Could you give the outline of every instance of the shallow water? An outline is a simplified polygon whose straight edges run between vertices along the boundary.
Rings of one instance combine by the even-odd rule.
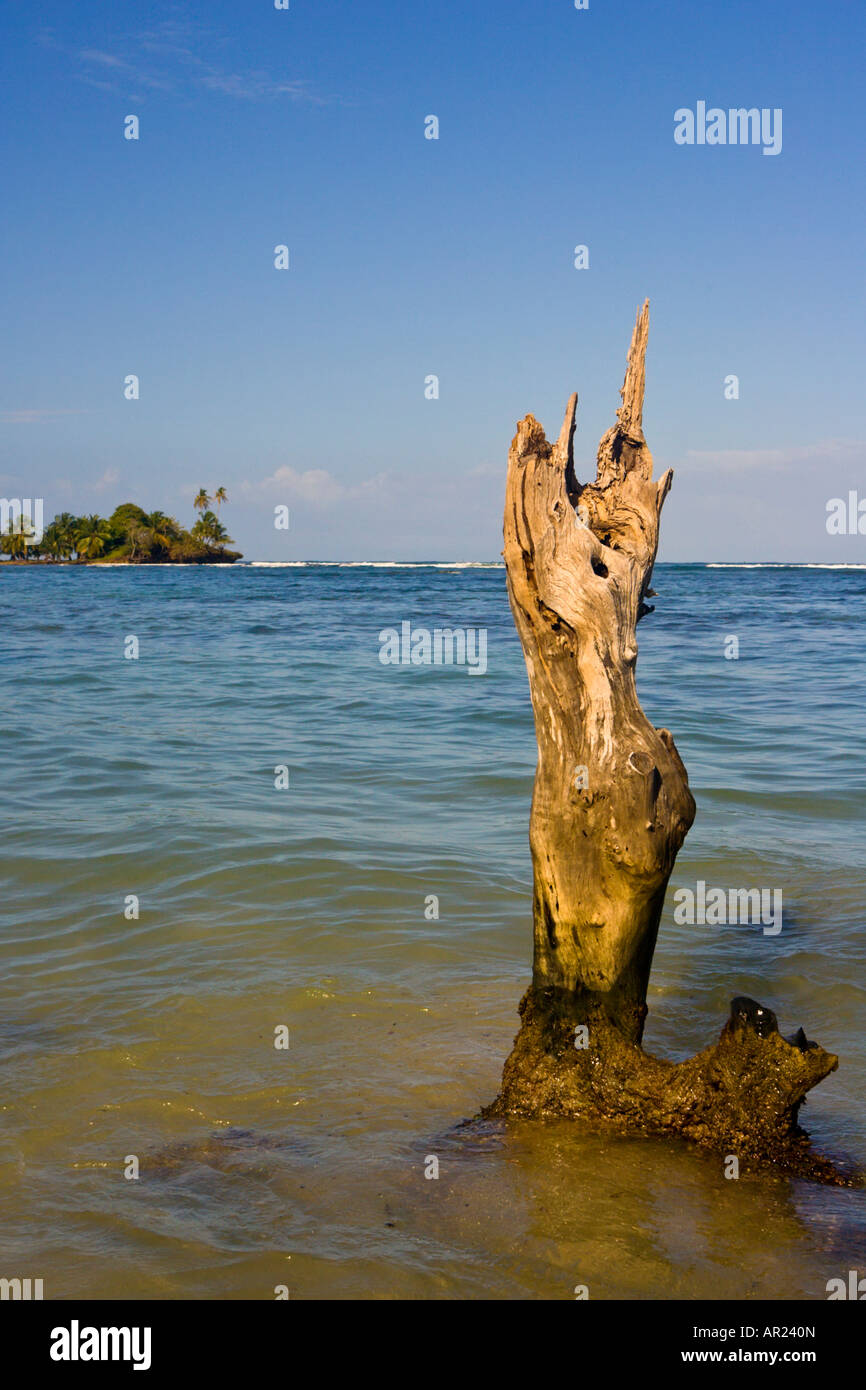
[[[46,1297],[269,1298],[284,1284],[292,1297],[572,1297],[580,1284],[595,1298],[825,1298],[826,1280],[866,1266],[866,1195],[765,1176],[725,1180],[721,1159],[674,1142],[592,1136],[569,1124],[454,1130],[494,1095],[531,965],[530,869],[526,830],[536,750],[526,680],[500,568],[19,569],[0,572],[4,776],[0,970],[0,1275],[44,1278]],[[656,613],[641,626],[638,684],[649,718],[674,732],[699,808],[670,885],[652,980],[646,1046],[664,1056],[686,1056],[718,1034],[732,994],[749,993],[840,1055],[840,1069],[811,1094],[803,1118],[819,1145],[866,1161],[863,785],[866,571],[658,566]],[[414,625],[488,628],[488,669],[382,666],[377,633],[406,619]],[[702,879],[712,886],[781,889],[784,930],[774,938],[754,926],[675,925],[673,891]],[[275,790],[274,768],[289,766],[289,790]],[[123,659],[124,638],[139,638],[139,660]],[[140,1159],[139,1181],[123,1177],[128,1155]],[[128,894],[140,897],[139,919],[123,916]],[[739,660],[722,656],[729,634],[739,637]],[[273,1047],[278,1025],[290,1029],[289,1050]],[[428,895],[439,897],[439,920],[424,919]],[[439,1180],[424,1178],[429,1156],[439,1158]]]

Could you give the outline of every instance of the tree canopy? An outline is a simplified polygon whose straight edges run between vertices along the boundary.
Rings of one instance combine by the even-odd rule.
[[[241,556],[226,548],[234,544],[225,527],[208,507],[211,498],[202,488],[193,505],[201,514],[190,529],[160,510],[146,511],[136,503],[128,502],[118,505],[107,519],[95,514],[79,516],[66,512],[56,515],[37,545],[28,545],[28,534],[10,521],[8,531],[0,537],[0,553],[15,561],[42,562],[183,563],[232,562]],[[219,487],[214,495],[217,505],[228,500],[225,488]]]

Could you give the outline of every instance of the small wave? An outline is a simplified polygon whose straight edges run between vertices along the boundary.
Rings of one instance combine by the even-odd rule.
[[[819,562],[709,562],[703,567],[710,568],[732,568],[753,569],[768,568],[791,569],[819,569],[834,570],[843,569],[862,570],[866,569],[866,564],[850,562],[825,563]]]
[[[504,562],[465,561],[411,562],[379,561],[342,562],[312,561],[249,561],[232,566],[232,568],[266,567],[271,568],[317,567],[380,568],[409,569],[413,568],[456,569],[504,569]]]
[[[159,562],[149,561],[143,564],[136,564],[126,561],[109,562],[105,561],[83,561],[83,567],[101,570],[112,568],[127,568],[146,571],[150,569],[161,568],[169,568],[177,570],[222,569],[229,569],[237,567],[235,562],[207,562],[197,563],[175,562]]]

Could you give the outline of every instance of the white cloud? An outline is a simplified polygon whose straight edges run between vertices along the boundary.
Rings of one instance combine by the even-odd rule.
[[[299,100],[307,100],[321,105],[321,100],[308,92],[306,83],[301,81],[278,81],[259,71],[244,73],[229,73],[212,70],[199,77],[198,82],[203,88],[229,96],[254,101],[286,96]]]
[[[97,50],[90,49],[80,51],[79,57],[86,61],[101,64],[105,66],[116,68],[128,68],[130,65],[123,60],[118,58],[114,55]]]
[[[24,408],[12,410],[0,411],[0,423],[11,424],[30,424],[37,423],[57,417],[90,413],[83,410],[75,410],[32,408]]]
[[[100,89],[130,95],[130,83],[157,91],[183,91],[192,88],[253,102],[285,98],[323,105],[326,99],[314,94],[308,82],[272,75],[264,70],[229,70],[215,57],[201,55],[209,49],[222,53],[228,47],[226,39],[200,26],[168,21],[153,30],[126,34],[114,44],[120,51],[110,51],[106,48],[86,48],[78,50],[75,56],[82,70],[74,74],[81,81]],[[51,38],[49,47],[61,47]]]
[[[253,498],[265,495],[286,500],[301,500],[316,506],[325,506],[336,503],[352,502],[382,492],[387,481],[387,474],[381,473],[352,486],[345,484],[325,469],[314,469],[299,471],[289,466],[282,466],[272,474],[256,483],[244,482],[240,489],[246,496]]]
[[[822,461],[838,463],[853,462],[866,455],[866,443],[850,440],[831,439],[802,446],[745,450],[688,450],[685,457],[690,462],[709,467],[716,471],[774,471],[794,467],[801,463],[811,463]]]
[[[119,481],[120,473],[116,468],[108,468],[92,486],[92,490],[97,493],[101,493],[113,487]]]

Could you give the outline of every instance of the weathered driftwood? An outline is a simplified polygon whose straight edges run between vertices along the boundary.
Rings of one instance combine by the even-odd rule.
[[[640,708],[635,685],[636,625],[648,612],[661,509],[672,480],[671,469],[653,481],[653,460],[641,429],[649,314],[647,303],[637,316],[616,424],[600,440],[596,481],[581,485],[574,474],[573,447],[577,395],[571,395],[558,441],[552,446],[531,414],[519,422],[509,455],[504,530],[508,592],[527,667],[539,751],[529,831],[534,875],[534,964],[532,984],[521,1005],[522,1025],[504,1070],[501,1094],[485,1114],[566,1116],[651,1132],[673,1132],[747,1158],[766,1159],[820,1177],[834,1176],[831,1166],[812,1154],[796,1119],[806,1092],[837,1066],[837,1058],[799,1035],[789,1042],[779,1034],[773,1013],[739,997],[716,1045],[679,1065],[653,1058],[641,1050],[648,980],[668,878],[696,811],[685,769],[668,730],[654,728]]]

